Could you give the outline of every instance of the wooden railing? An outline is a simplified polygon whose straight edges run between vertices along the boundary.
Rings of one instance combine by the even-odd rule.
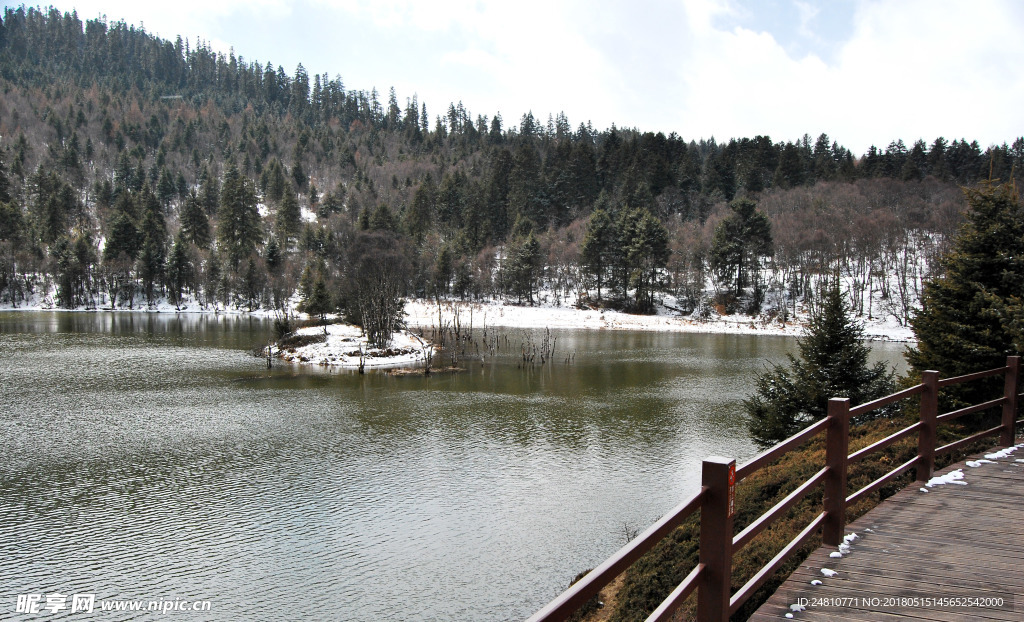
[[[937,371],[924,371],[921,383],[891,395],[851,408],[848,398],[834,398],[829,401],[827,417],[737,467],[734,460],[714,456],[703,461],[701,489],[531,617],[528,622],[554,622],[566,619],[691,515],[700,509],[699,563],[648,618],[648,622],[668,620],[689,595],[697,591],[697,618],[702,622],[725,622],[820,528],[823,544],[837,546],[844,537],[846,509],[913,468],[919,482],[932,478],[936,457],[998,434],[1000,446],[1012,446],[1015,437],[1020,357],[1011,356],[1004,367],[941,380]],[[825,466],[738,534],[732,530],[735,511],[735,484],[824,431],[826,435]],[[731,595],[732,556],[819,485],[824,485],[823,511],[742,587]],[[920,395],[920,421],[849,455],[849,419],[916,395]],[[915,433],[919,436],[917,455],[856,492],[847,496],[847,468],[851,465]],[[1004,377],[1003,397],[938,415],[938,393],[940,388],[1000,375]],[[1002,414],[1000,425],[937,448],[937,424],[1001,406]]]

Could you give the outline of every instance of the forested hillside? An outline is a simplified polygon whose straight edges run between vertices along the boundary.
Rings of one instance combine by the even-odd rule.
[[[956,229],[964,202],[959,187],[992,178],[1007,179],[1024,164],[1024,137],[984,148],[965,138],[893,143],[858,156],[823,135],[782,141],[763,136],[718,141],[622,128],[597,129],[558,113],[504,120],[497,110],[470,112],[460,103],[420,102],[415,95],[347,88],[340,76],[315,75],[215,51],[200,42],[162,40],[123,22],[81,21],[77,15],[22,7],[5,9],[0,40],[0,304],[18,306],[52,297],[57,307],[139,307],[164,298],[175,304],[281,308],[295,292],[359,321],[367,295],[385,285],[394,295],[478,297],[536,303],[539,295],[650,312],[662,291],[676,295],[681,312],[707,310],[781,313],[803,295],[816,274],[842,271],[859,314],[892,314],[906,323],[929,261]]]

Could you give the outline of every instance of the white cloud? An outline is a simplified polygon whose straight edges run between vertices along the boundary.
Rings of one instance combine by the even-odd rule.
[[[652,131],[677,132],[686,138],[770,135],[775,141],[824,132],[859,154],[872,143],[884,147],[889,141],[965,137],[987,144],[1024,135],[1024,121],[1017,109],[1024,98],[1024,7],[1011,0],[909,0],[898,2],[858,0],[851,32],[848,26],[841,42],[828,30],[830,5],[793,0],[805,37],[835,45],[826,60],[811,53],[797,57],[758,23],[741,1],[688,0],[621,3],[610,0],[551,2],[528,0],[515,4],[477,0],[426,2],[415,0],[308,0],[297,4],[279,0],[178,1],[174,3],[88,2],[76,4],[83,20],[105,13],[111,20],[124,19],[170,39],[179,33],[193,41],[200,36],[221,51],[229,45],[246,57],[283,65],[289,72],[300,60],[309,71],[343,75],[349,88],[386,90],[393,84],[402,100],[416,92],[434,116],[459,99],[475,114],[491,115],[500,109],[508,126],[529,109],[543,122],[549,113],[565,111],[574,125],[589,119],[600,129],[613,123]],[[743,16],[745,27],[724,27],[719,24]]]
[[[1024,133],[1018,102],[1024,101],[1024,84],[1019,59],[1024,57],[1024,40],[1015,34],[1022,25],[1019,19],[1005,19],[1012,10],[1000,2],[975,3],[921,1],[890,3],[863,2],[858,9],[853,35],[842,47],[836,63],[829,65],[814,55],[793,59],[771,35],[740,28],[726,31],[710,27],[687,34],[698,42],[683,74],[688,91],[676,119],[661,122],[676,125],[683,135],[724,138],[767,133],[777,140],[825,132],[860,154],[872,143],[883,146],[900,137],[909,143],[920,136],[929,141],[939,135],[977,139],[983,144],[1011,139]]]

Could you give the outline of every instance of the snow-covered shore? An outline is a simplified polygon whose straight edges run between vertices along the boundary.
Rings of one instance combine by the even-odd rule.
[[[579,309],[567,306],[525,306],[505,304],[500,302],[476,303],[442,301],[440,305],[440,323],[451,322],[457,312],[461,325],[477,328],[490,327],[586,329],[607,330],[625,330],[719,334],[748,334],[798,336],[803,334],[807,314],[798,314],[795,319],[784,324],[776,320],[770,321],[758,317],[742,315],[720,316],[716,314],[705,320],[681,315],[660,305],[656,315],[635,315],[608,309]],[[890,319],[882,321],[877,320],[865,322],[865,336],[870,340],[908,342],[915,340],[912,331]],[[439,311],[437,302],[421,300],[409,300],[405,306],[407,325],[426,328],[439,325]]]
[[[411,329],[435,329],[440,326],[450,327],[457,321],[463,331],[471,328],[476,331],[492,327],[515,328],[598,330],[623,330],[720,334],[735,334],[800,336],[804,330],[802,322],[781,323],[748,316],[716,316],[704,321],[682,316],[660,306],[658,315],[634,315],[611,310],[578,309],[573,307],[508,305],[499,302],[479,303],[445,301],[409,300],[405,307],[407,326]],[[328,325],[328,338],[289,350],[283,349],[276,354],[281,358],[292,362],[331,367],[358,368],[361,349],[364,368],[420,366],[433,354],[433,346],[409,331],[398,332],[387,350],[369,349],[358,327],[340,324]],[[889,341],[913,341],[913,332],[893,322],[876,322],[866,324],[865,333],[869,339]],[[296,332],[300,339],[313,339],[323,335],[323,327],[307,327]]]
[[[440,301],[440,323],[451,323],[456,315],[463,326],[484,327],[575,329],[586,330],[624,330],[718,334],[740,334],[794,336],[802,336],[808,313],[800,309],[784,324],[776,319],[738,314],[722,315],[712,312],[705,319],[682,315],[672,309],[677,301],[667,296],[654,315],[635,315],[608,309],[579,309],[563,298],[560,305],[550,303],[551,297],[542,295],[540,304],[535,306],[515,305],[496,300],[481,302]],[[113,309],[118,311],[164,313],[195,313],[241,315],[272,318],[282,316],[282,311],[267,309],[250,310],[243,306],[203,306],[191,298],[176,306],[162,299],[150,306],[143,302],[132,309]],[[892,315],[863,321],[866,339],[878,341],[914,342],[914,335],[910,328],[899,324]],[[412,299],[405,304],[406,322],[410,328],[428,328],[439,326],[439,306],[434,300]],[[15,308],[8,304],[0,304],[0,311],[59,311],[51,295],[34,297]],[[295,310],[301,301],[296,293],[287,303],[288,316],[305,317]],[[83,308],[78,311],[111,311],[102,305],[97,308]]]

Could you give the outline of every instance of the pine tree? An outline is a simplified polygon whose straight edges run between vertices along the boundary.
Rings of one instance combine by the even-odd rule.
[[[658,274],[666,266],[670,252],[668,246],[669,233],[659,220],[645,208],[636,211],[637,217],[633,219],[631,229],[620,234],[630,272],[630,285],[635,289],[635,311],[642,313],[654,313],[654,293],[658,286]]]
[[[281,203],[277,211],[275,224],[277,235],[281,240],[285,248],[289,248],[297,236],[301,225],[301,211],[296,196],[295,191],[291,184],[287,184]]]
[[[179,231],[171,251],[167,266],[168,295],[171,302],[180,307],[184,291],[194,286],[194,268],[188,253],[188,243],[183,232]]]
[[[302,310],[311,316],[318,317],[323,325],[325,337],[327,334],[327,328],[326,315],[334,309],[329,291],[322,271],[317,270],[310,286],[309,294],[304,299],[302,305]]]
[[[208,248],[211,241],[209,220],[197,194],[193,189],[186,197],[180,218],[181,222],[181,232],[187,241],[202,249]]]
[[[390,209],[386,203],[380,203],[370,216],[369,223],[370,230],[377,231],[386,231],[392,233],[397,233],[398,228],[394,217]]]
[[[8,240],[17,243],[21,242],[23,238],[25,230],[24,218],[19,207],[11,202],[4,202],[0,201],[0,241]]]
[[[155,286],[162,281],[164,275],[167,252],[166,247],[167,231],[162,208],[157,198],[147,184],[143,187],[140,199],[143,209],[143,219],[140,231],[142,238],[141,251],[138,258],[138,273],[143,282],[143,286],[148,302],[152,304],[155,299]]]
[[[250,182],[241,175],[235,166],[231,165],[225,176],[221,194],[221,202],[218,226],[218,240],[232,270],[236,271],[242,260],[253,252],[260,237],[260,217],[257,209],[255,192]]]
[[[891,393],[894,387],[893,372],[881,362],[868,366],[869,348],[863,342],[863,327],[850,317],[850,310],[836,280],[819,291],[819,303],[812,311],[806,334],[798,342],[799,358],[789,355],[789,368],[777,364],[756,379],[756,394],[743,404],[750,417],[748,427],[754,441],[763,447],[773,445],[826,416],[828,399],[835,397],[847,397],[854,406]],[[885,415],[887,411],[876,411],[875,416]]]
[[[130,260],[134,261],[141,247],[138,230],[132,217],[126,211],[119,211],[113,220],[103,251],[103,261],[117,260],[122,254]]]
[[[200,205],[203,207],[207,215],[212,216],[218,213],[220,204],[220,189],[216,176],[209,174],[208,170],[204,167],[201,173],[201,179],[200,188],[198,196]]]
[[[267,244],[265,254],[265,263],[269,274],[273,275],[277,275],[282,262],[281,249],[276,237],[271,236]]]
[[[0,159],[0,203],[9,203],[12,199],[10,192],[10,183],[7,175],[7,171],[1,156]]]
[[[761,258],[771,252],[772,245],[771,224],[767,217],[756,209],[756,203],[749,199],[738,199],[729,204],[733,213],[724,219],[715,230],[712,242],[710,266],[722,284],[733,287],[735,294],[739,296],[748,282],[748,275],[752,276],[756,284]]]
[[[925,283],[920,310],[911,321],[918,344],[907,353],[907,360],[915,371],[936,370],[949,377],[1004,365],[1006,356],[1020,353],[1023,345],[1015,328],[1024,296],[1024,209],[1014,189],[1007,184],[965,190],[969,206],[964,223],[949,253],[940,260],[940,275]],[[982,383],[970,383],[959,390],[958,395],[967,402],[991,389]]]
[[[602,297],[601,289],[604,278],[610,266],[611,259],[610,255],[616,242],[615,228],[612,219],[604,209],[598,208],[591,215],[588,221],[587,230],[581,248],[581,257],[587,272],[595,278],[597,290],[597,300],[600,301]]]

